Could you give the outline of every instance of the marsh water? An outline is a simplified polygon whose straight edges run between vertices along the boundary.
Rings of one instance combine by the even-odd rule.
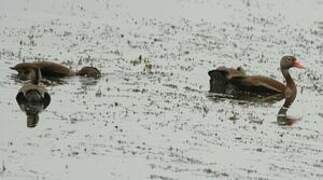
[[[99,0],[95,1],[75,0],[28,0],[22,1],[1,0],[0,6],[0,179],[9,180],[122,179],[186,180],[191,179],[323,179],[323,90],[322,86],[323,66],[323,2],[316,0],[279,1],[237,0],[220,1],[198,0]],[[288,113],[300,120],[289,126],[279,126],[276,122],[276,114],[284,101],[266,102],[209,97],[209,78],[207,72],[219,66],[235,67],[240,66],[246,69],[248,74],[261,74],[283,81],[279,68],[279,60],[285,54],[298,56],[307,68],[303,70],[292,69],[291,74],[297,84],[298,94]],[[35,60],[48,60],[64,64],[74,69],[79,69],[84,66],[94,66],[101,70],[103,77],[97,80],[77,77],[64,78],[62,82],[46,86],[53,100],[48,108],[40,114],[40,120],[36,128],[26,128],[26,116],[19,108],[14,98],[23,83],[16,80],[14,71],[8,68],[20,62],[30,62]]]

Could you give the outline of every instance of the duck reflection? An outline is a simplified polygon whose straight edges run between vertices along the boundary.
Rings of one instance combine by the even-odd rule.
[[[29,71],[33,74],[33,79],[26,84],[19,90],[17,95],[16,96],[16,100],[21,110],[25,112],[27,116],[27,127],[31,128],[35,127],[38,123],[39,119],[39,113],[46,109],[50,103],[51,99],[50,96],[45,88],[45,87],[40,84],[41,76],[41,72],[39,68],[34,68]]]
[[[291,126],[302,119],[294,117],[287,116],[283,116],[278,114],[277,119],[277,121],[278,125],[283,126]]]

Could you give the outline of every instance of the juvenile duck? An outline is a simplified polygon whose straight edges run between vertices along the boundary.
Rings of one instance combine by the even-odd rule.
[[[82,76],[95,78],[99,78],[101,75],[100,71],[96,68],[92,67],[84,67],[80,70],[78,71],[74,71],[70,69],[63,65],[57,63],[45,61],[41,62],[23,63],[18,64],[13,67],[9,67],[12,69],[17,71],[18,73],[18,78],[21,80],[31,80],[35,78],[35,73],[34,69],[36,68],[40,69],[41,73],[42,76],[46,78],[60,78],[77,75]]]
[[[39,120],[39,115],[37,115],[49,106],[51,100],[50,96],[44,86],[41,86],[39,83],[41,79],[41,74],[40,69],[32,69],[32,70],[35,75],[34,79],[26,84],[19,90],[17,95],[16,96],[16,100],[21,110],[25,112],[27,116],[27,127],[31,128],[36,126]]]

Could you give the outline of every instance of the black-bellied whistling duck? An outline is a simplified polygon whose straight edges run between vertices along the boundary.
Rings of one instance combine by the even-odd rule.
[[[286,117],[286,113],[288,109],[293,102],[296,96],[297,92],[296,86],[293,80],[290,75],[288,70],[293,67],[300,68],[304,68],[303,64],[293,56],[283,56],[280,62],[281,71],[286,81],[286,85],[276,80],[264,76],[260,76],[254,75],[255,76],[248,75],[240,68],[237,69],[221,67],[215,70],[209,71],[210,81],[210,92],[221,93],[228,94],[236,96],[249,94],[266,96],[270,96],[278,94],[282,95],[283,98],[285,98],[285,102],[281,109],[279,110],[278,117]]]
[[[19,90],[17,95],[16,96],[16,100],[18,104],[22,111],[25,111],[27,116],[27,127],[31,128],[36,126],[39,120],[39,113],[46,109],[50,103],[51,98],[44,86],[40,85],[39,83],[41,79],[41,74],[40,69],[31,69],[33,70],[35,75],[31,81],[26,84]]]
[[[44,78],[60,78],[77,75],[82,76],[88,77],[99,78],[101,75],[100,71],[96,68],[92,67],[84,67],[80,70],[78,71],[74,71],[68,68],[63,65],[52,62],[45,61],[41,62],[23,63],[18,64],[13,67],[10,68],[18,72],[18,78],[21,80],[30,80],[34,79],[35,75],[35,73],[34,69],[36,68],[40,69],[41,73]]]

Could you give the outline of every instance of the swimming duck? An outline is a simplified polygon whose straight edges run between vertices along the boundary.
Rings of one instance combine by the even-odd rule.
[[[70,69],[63,65],[57,63],[45,61],[41,62],[23,63],[18,64],[13,67],[9,67],[12,69],[17,71],[18,73],[18,78],[21,80],[31,80],[35,78],[35,73],[34,69],[36,68],[40,69],[41,73],[42,76],[49,79],[54,78],[60,78],[77,75],[82,76],[95,78],[99,78],[101,75],[100,71],[96,68],[92,67],[84,67],[80,70],[76,72]]]
[[[32,69],[33,73],[35,75],[31,81],[30,81],[21,88],[16,96],[16,100],[21,110],[25,112],[27,116],[27,127],[31,128],[36,126],[38,124],[39,118],[39,113],[46,109],[50,103],[51,100],[50,96],[44,86],[40,85],[39,83],[41,79],[41,73],[39,68],[37,69]]]
[[[282,73],[287,83],[286,85],[278,81],[268,77],[257,75],[247,75],[245,71],[240,67],[236,69],[232,68],[220,67],[214,70],[208,72],[209,76],[211,77],[210,82],[210,92],[223,93],[230,92],[229,88],[234,88],[238,91],[248,93],[253,93],[262,95],[285,94],[285,89],[293,89],[292,87],[293,81],[288,71],[289,68],[293,67],[300,68],[304,68],[304,67],[299,60],[292,56],[284,56],[281,60],[280,65]],[[217,92],[218,89],[224,92]],[[220,87],[221,84],[225,84]]]
[[[285,101],[278,114],[278,117],[286,117],[286,113],[291,104],[294,102],[297,92],[296,86],[294,82],[289,73],[289,69],[294,67],[303,69],[304,65],[297,59],[293,56],[282,56],[280,63],[280,68],[283,75],[286,81],[286,85],[278,81],[268,77],[255,75],[248,75],[242,70],[238,68],[237,69],[221,67],[215,70],[209,71],[210,81],[210,92],[223,93],[231,93],[231,95],[252,94],[264,96],[269,96],[277,94],[282,95],[283,98],[285,98]]]

